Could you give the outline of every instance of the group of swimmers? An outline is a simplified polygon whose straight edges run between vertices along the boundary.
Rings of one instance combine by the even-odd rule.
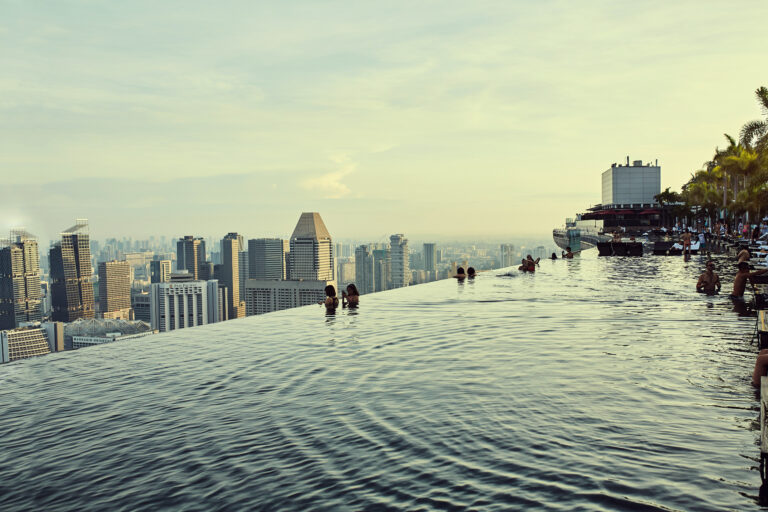
[[[536,268],[539,264],[540,258],[534,260],[530,254],[527,257],[521,260],[521,264],[518,268],[518,270],[526,272],[535,272]],[[575,254],[572,250],[570,246],[565,247],[567,251],[562,251],[561,257],[564,259],[573,259]],[[552,260],[558,260],[557,254],[553,252],[550,258]]]
[[[768,268],[755,271],[750,271],[749,259],[751,255],[748,249],[743,249],[737,256],[737,272],[734,278],[733,288],[732,293],[728,296],[733,300],[743,302],[748,280],[754,277],[764,274],[768,272]],[[719,276],[714,271],[714,262],[710,259],[706,265],[706,270],[701,275],[696,285],[697,292],[704,293],[708,295],[712,295],[719,292],[721,288]]]

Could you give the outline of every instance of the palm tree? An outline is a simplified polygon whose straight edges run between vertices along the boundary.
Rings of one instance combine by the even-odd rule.
[[[740,135],[740,142],[742,146],[752,149],[757,149],[761,151],[765,150],[768,146],[768,88],[763,86],[758,88],[755,92],[758,102],[763,110],[763,114],[767,116],[767,120],[757,120],[749,122],[743,126]]]

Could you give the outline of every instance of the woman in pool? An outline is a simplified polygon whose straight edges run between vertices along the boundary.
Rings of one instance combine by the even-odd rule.
[[[354,284],[350,283],[346,288],[346,292],[342,290],[342,307],[356,308],[359,304],[359,292]]]
[[[327,312],[335,312],[335,311],[339,304],[335,288],[332,284],[325,287],[325,292],[326,296],[325,301],[321,303],[325,305]]]
[[[474,268],[473,267],[469,267],[467,271],[468,277],[468,278],[472,279],[476,277],[476,272]]]
[[[459,279],[457,280],[462,280],[466,278],[467,277],[465,271],[463,267],[458,267],[457,270],[457,274],[452,277]]]

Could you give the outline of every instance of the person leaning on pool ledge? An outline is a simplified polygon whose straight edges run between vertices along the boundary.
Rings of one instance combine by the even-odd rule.
[[[730,298],[734,300],[743,301],[743,297],[748,279],[754,277],[764,274],[768,272],[768,268],[767,268],[753,272],[749,272],[750,268],[748,262],[740,262],[738,265],[738,271],[734,278],[733,290],[730,296]]]
[[[476,276],[476,272],[474,268],[475,267],[469,267],[467,271],[467,275],[469,279],[474,279]]]
[[[697,292],[705,293],[708,295],[713,295],[721,290],[721,285],[719,277],[714,271],[714,262],[710,260],[706,265],[706,271],[702,273],[696,285]]]
[[[458,267],[457,270],[457,274],[453,276],[455,278],[459,280],[463,280],[467,277],[465,271],[463,267]]]

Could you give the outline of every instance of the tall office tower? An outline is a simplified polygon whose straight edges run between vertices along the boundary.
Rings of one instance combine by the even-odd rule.
[[[500,256],[501,267],[503,268],[515,265],[514,249],[514,245],[510,244],[501,244],[500,248],[501,258]]]
[[[100,307],[103,318],[116,319],[131,320],[131,279],[130,277],[131,269],[127,261],[111,261],[99,263],[98,267],[99,283],[99,297]]]
[[[374,275],[375,291],[378,292],[387,290],[391,288],[390,275],[390,267],[389,249],[373,249],[374,263]]]
[[[318,212],[303,212],[290,239],[291,264],[290,269],[290,280],[324,280],[331,281],[335,280],[333,246],[331,237]]]
[[[150,277],[151,283],[169,282],[172,269],[171,260],[152,260],[150,263]]]
[[[373,253],[368,245],[360,245],[355,251],[355,267],[356,285],[360,294],[372,293],[376,291],[375,284],[375,270]]]
[[[95,315],[94,293],[92,281],[92,272],[88,228],[88,221],[84,219],[78,219],[75,225],[61,233],[61,241],[56,243],[49,251],[49,257],[53,313],[53,321],[71,322],[81,318],[93,319]]]
[[[206,261],[199,266],[198,279],[205,281],[209,280],[214,279],[215,270],[215,266],[211,261]]]
[[[340,258],[338,266],[337,271],[339,290],[343,290],[347,285],[355,282],[356,278],[356,266],[355,261],[351,258]]]
[[[240,318],[245,316],[245,303],[240,301],[239,257],[240,249],[238,240],[242,238],[236,233],[228,233],[222,240],[221,244],[222,250],[222,265],[221,270],[220,283],[228,287],[227,295],[228,303],[228,315],[229,319]]]
[[[428,271],[435,271],[437,263],[436,243],[423,243],[423,259],[424,269]]]
[[[286,264],[287,260],[286,255],[289,254],[287,241],[279,238],[273,238],[269,239],[252,239],[248,241],[249,275],[249,279],[264,279],[283,280],[287,278]]]
[[[239,264],[239,287],[241,298],[242,300],[245,287],[245,282],[249,276],[249,264],[248,253],[244,246],[241,245],[239,254],[238,258]]]
[[[0,240],[0,329],[13,329],[23,322],[37,322],[42,320],[42,307],[41,302],[42,292],[40,274],[38,243],[34,236],[23,230],[12,230],[8,240]]]
[[[201,238],[195,238],[191,235],[187,235],[177,241],[177,270],[181,270],[186,269],[193,275],[194,279],[198,279],[200,265],[206,262],[205,241]]]
[[[218,282],[214,280],[207,281],[183,281],[152,284],[150,294],[150,306],[151,328],[162,332],[208,324],[218,321],[218,310],[219,304],[218,289]]]
[[[133,295],[132,298],[132,308],[134,312],[134,316],[135,320],[139,320],[151,325],[151,300],[150,293],[146,292],[141,292]]]
[[[395,234],[390,237],[390,260],[392,288],[405,287],[409,285],[411,274],[410,275],[409,263],[408,240],[401,234]]]

